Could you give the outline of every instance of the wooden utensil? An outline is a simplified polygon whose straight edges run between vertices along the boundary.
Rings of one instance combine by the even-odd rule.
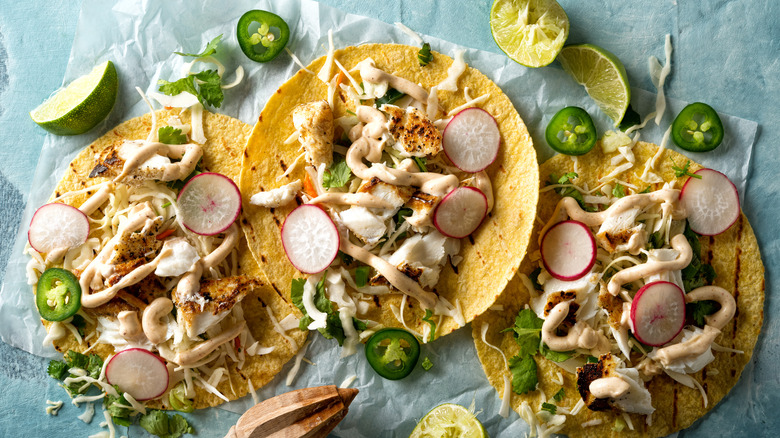
[[[352,388],[338,388],[334,385],[296,390],[282,394],[261,402],[247,410],[239,419],[236,425],[232,426],[225,438],[325,438],[347,414],[349,406],[359,391]]]

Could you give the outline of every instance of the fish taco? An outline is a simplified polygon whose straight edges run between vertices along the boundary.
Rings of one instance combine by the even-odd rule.
[[[253,255],[260,261],[271,285],[306,313],[300,328],[318,329],[350,347],[382,327],[404,327],[426,342],[459,328],[489,308],[516,271],[529,240],[537,199],[538,171],[535,152],[527,129],[507,96],[486,76],[465,64],[462,51],[453,58],[408,46],[392,44],[369,44],[332,50],[295,74],[270,97],[247,144],[240,181],[246,214],[242,224]]]
[[[557,156],[540,165],[540,173],[549,182],[542,183],[537,222],[528,254],[513,280],[491,310],[476,319],[471,327],[479,356],[489,381],[499,392],[506,414],[510,405],[542,437],[556,432],[574,437],[603,436],[664,436],[692,425],[726,396],[751,358],[763,320],[764,272],[757,240],[739,205],[736,190],[724,175],[704,168],[675,152],[642,142],[607,153],[598,146],[582,157]]]
[[[112,408],[114,402],[126,407],[187,410],[212,406],[238,398],[269,382],[304,343],[305,333],[284,330],[300,317],[297,310],[265,283],[235,220],[241,208],[234,180],[238,177],[241,152],[252,127],[232,117],[194,110],[194,117],[189,110],[162,110],[124,122],[82,150],[70,164],[49,203],[37,210],[30,227],[28,276],[31,284],[37,284],[36,301],[48,333],[45,343],[52,342],[58,351],[65,353],[65,362],[53,361],[48,372],[63,381],[76,402],[100,399],[87,391],[92,384],[99,386],[109,411],[119,425],[128,412]],[[215,205],[193,218],[192,205],[205,194]],[[196,179],[207,180],[216,190],[197,184]],[[75,230],[86,227],[82,236]]]

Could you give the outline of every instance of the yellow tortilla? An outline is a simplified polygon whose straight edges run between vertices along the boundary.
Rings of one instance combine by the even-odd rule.
[[[268,383],[295,354],[306,338],[306,334],[296,330],[289,333],[297,345],[292,345],[274,330],[265,307],[269,305],[278,321],[292,313],[299,317],[299,312],[270,287],[261,280],[261,270],[247,249],[245,240],[241,239],[238,250],[239,258],[239,274],[258,280],[257,286],[250,291],[241,303],[245,318],[254,338],[264,347],[276,347],[273,352],[260,356],[246,356],[246,361],[240,370],[228,358],[229,380],[218,384],[217,389],[232,401],[247,394],[249,389],[248,380],[257,389]],[[238,177],[240,157],[252,127],[238,120],[224,115],[204,112],[203,127],[207,141],[203,146],[203,170],[224,174],[235,181]],[[73,160],[55,191],[55,195],[88,187],[106,180],[102,177],[88,178],[89,173],[96,164],[94,157],[105,148],[129,140],[146,139],[151,126],[151,115],[147,114],[122,123],[87,147]],[[63,353],[69,350],[82,352],[91,347],[96,337],[80,345],[71,333],[55,342],[55,348]],[[195,409],[222,404],[222,399],[196,385]],[[158,126],[165,126],[169,117],[178,116],[187,124],[190,119],[189,112],[180,115],[178,110],[157,111]],[[114,352],[114,347],[107,344],[97,344],[88,353],[96,353],[104,359]],[[95,309],[81,309],[93,318],[96,312],[109,313],[118,308],[118,303],[110,303]],[[67,198],[66,202],[77,207],[82,204],[90,193]],[[147,406],[153,408],[166,408],[159,400],[145,402]],[[88,324],[86,332],[87,336],[95,331],[95,324]],[[42,321],[48,330],[50,322]]]
[[[492,181],[495,200],[494,210],[472,236],[460,240],[463,260],[455,269],[449,265],[445,266],[435,291],[452,303],[459,301],[466,323],[490,307],[512,277],[520,263],[529,240],[537,200],[538,170],[535,151],[526,127],[507,96],[490,80],[474,68],[468,68],[459,79],[457,92],[439,91],[439,105],[447,112],[466,102],[463,89],[468,86],[472,98],[486,94],[491,96],[481,107],[493,115],[498,123],[502,138],[498,159],[487,170]],[[299,165],[287,178],[276,180],[300,154],[298,142],[286,146],[283,142],[295,132],[291,112],[297,105],[327,98],[327,87],[316,76],[300,70],[270,97],[255,126],[245,152],[239,186],[244,198],[245,220],[242,224],[250,249],[263,268],[270,284],[289,299],[291,279],[304,277],[288,261],[280,241],[280,229],[287,215],[296,205],[270,209],[249,204],[249,198],[259,191],[272,189],[303,177],[303,166]],[[380,69],[420,84],[428,91],[447,77],[447,70],[453,61],[447,56],[433,52],[433,62],[420,68],[417,58],[418,48],[403,45],[367,44],[336,51],[334,56],[348,71],[365,58],[371,57]],[[403,327],[390,308],[401,308],[402,294],[376,296],[368,312],[356,317],[375,321],[385,326]],[[415,299],[409,299],[403,311],[406,324],[414,330],[422,331],[424,313]],[[337,92],[334,102],[334,119],[344,115],[353,103],[343,93]],[[439,336],[459,328],[454,320],[447,316],[438,327]],[[309,64],[308,69],[316,74],[324,64],[325,56]],[[360,82],[359,74],[354,72],[355,81]]]
[[[704,388],[708,398],[706,408],[699,390],[686,387],[665,375],[655,376],[647,386],[652,396],[652,404],[656,409],[649,427],[644,415],[630,414],[635,430],[624,429],[620,434],[611,429],[620,415],[609,411],[595,412],[585,408],[573,418],[568,416],[562,433],[574,437],[638,436],[651,437],[663,436],[688,427],[714,407],[737,382],[744,367],[750,361],[763,320],[764,290],[764,270],[756,238],[743,213],[732,227],[718,236],[700,238],[702,263],[711,263],[717,274],[714,284],[732,292],[737,301],[737,312],[733,320],[726,325],[715,341],[719,345],[744,352],[744,354],[712,351],[716,359],[698,373],[692,375]],[[503,398],[505,366],[504,360],[499,353],[481,341],[481,332],[483,324],[489,324],[487,341],[499,347],[509,359],[520,351],[511,333],[499,333],[504,329],[512,326],[516,315],[530,299],[529,293],[516,276],[496,303],[504,306],[502,311],[488,311],[473,322],[472,329],[479,358],[490,382]],[[511,392],[511,406],[517,412],[522,401],[527,401],[535,412],[545,400],[562,387],[554,382],[559,371],[563,376],[565,397],[558,405],[572,408],[580,398],[576,384],[576,376],[567,373],[546,359],[535,355],[538,370],[539,390],[520,395]],[[604,155],[597,144],[593,151],[579,158],[577,184],[596,188],[599,178],[611,172],[610,157]],[[639,143],[634,149],[637,165],[617,178],[642,188],[648,186],[639,179],[645,162],[659,150],[655,144]],[[539,213],[542,222],[537,222],[528,254],[538,251],[537,241],[539,229],[551,215],[560,196],[552,190],[540,194]],[[542,180],[548,179],[550,174],[561,175],[575,170],[571,157],[557,155],[540,166]],[[658,159],[657,173],[666,181],[676,180],[670,158],[682,167],[689,159],[673,151],[665,150]],[[518,273],[529,274],[537,265],[526,256]],[[582,428],[581,423],[601,418],[602,424]],[[690,172],[698,170],[701,166],[691,162]],[[652,190],[660,189],[661,184],[654,184]],[[684,180],[680,178],[676,187],[680,188]]]

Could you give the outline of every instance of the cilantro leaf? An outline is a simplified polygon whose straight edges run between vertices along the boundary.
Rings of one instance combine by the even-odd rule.
[[[385,95],[375,100],[375,107],[378,108],[385,104],[392,104],[406,95],[406,94],[401,92],[396,89],[392,88],[388,88],[388,90]]]
[[[182,130],[175,128],[171,126],[163,126],[158,129],[158,138],[160,143],[170,144],[172,145],[185,144],[188,140],[186,135],[182,134]]]
[[[89,358],[86,370],[87,370],[89,376],[95,379],[99,378],[103,365],[103,361],[101,357],[96,354],[90,354]]]
[[[80,335],[80,336],[85,337],[86,321],[81,315],[77,314],[76,314],[75,315],[74,314],[70,323],[71,324],[75,327]]]
[[[651,191],[652,186],[648,185],[645,189],[638,193],[644,194],[652,192]]]
[[[338,311],[333,308],[333,304],[327,297],[325,293],[325,274],[322,279],[317,283],[314,298],[315,307],[320,311],[327,314],[326,321],[326,327],[317,330],[327,339],[336,339],[341,347],[346,337]],[[294,305],[304,314],[300,320],[298,328],[302,331],[307,331],[309,324],[314,321],[308,314],[303,304],[303,292],[306,279],[293,279],[291,285],[291,299]],[[353,325],[357,331],[361,331],[366,330],[367,326],[363,321],[353,318]]]
[[[549,412],[554,415],[557,413],[557,406],[549,403],[543,402],[540,410],[544,410]]]
[[[560,402],[564,399],[565,395],[565,391],[562,387],[554,396],[553,394],[553,398],[556,402]]]
[[[160,92],[167,95],[174,96],[186,91],[196,96],[200,97],[195,85],[193,76],[187,76],[176,81],[172,82],[160,79],[158,82]]]
[[[509,361],[509,368],[512,375],[512,388],[515,393],[520,394],[524,394],[535,389],[538,383],[537,370],[537,366],[532,356],[531,355],[527,355],[522,358],[519,356],[512,357]]]
[[[132,423],[132,418],[134,415],[134,411],[124,407],[119,406],[121,405],[128,406],[130,405],[123,395],[123,393],[115,384],[113,386],[118,395],[116,396],[107,393],[104,399],[104,406],[111,416],[114,423],[119,425],[128,426]]]
[[[328,188],[336,188],[345,186],[352,175],[351,170],[344,159],[335,161],[331,164],[330,168],[325,171],[323,177],[323,187]]]
[[[554,351],[549,348],[546,344],[542,344],[540,351],[543,356],[548,359],[554,362],[562,362],[567,360],[571,358],[575,353],[574,351],[560,352]]]
[[[657,231],[652,233],[648,239],[647,245],[648,249],[655,249],[662,248],[664,244],[664,240],[662,235],[660,231]]]
[[[51,360],[47,368],[47,373],[55,379],[59,380],[63,380],[66,376],[68,371],[68,367],[66,363],[58,360]]]
[[[435,335],[437,327],[436,323],[432,320],[433,314],[431,310],[432,309],[426,309],[425,315],[422,319],[422,320],[430,325],[430,335],[428,341],[428,342],[432,342],[435,338]]]
[[[598,358],[594,356],[588,356],[586,359],[586,363],[598,363]]]
[[[682,270],[683,285],[686,293],[692,290],[712,283],[716,276],[716,272],[712,266],[701,262],[701,245],[699,239],[699,235],[690,229],[690,227],[686,222],[686,227],[683,233],[692,249],[692,256],[690,264]]]
[[[194,75],[194,77],[203,82],[198,84],[199,90],[199,99],[209,105],[216,108],[222,107],[221,106],[224,96],[221,86],[221,78],[216,70],[204,70]]]
[[[690,172],[689,169],[691,162],[689,159],[683,167],[678,167],[672,157],[669,157],[673,164],[672,169],[675,173],[675,176],[679,178],[682,177],[687,176],[699,179],[703,177]]]
[[[528,276],[532,283],[534,287],[537,291],[541,291],[543,290],[543,286],[539,283],[538,278],[541,273],[541,268],[536,268]]]
[[[423,43],[422,48],[418,52],[417,56],[418,60],[420,66],[423,67],[429,64],[433,60],[433,56],[431,52],[430,44],[426,42],[427,43]]]
[[[370,270],[370,266],[361,266],[356,268],[355,273],[355,281],[358,288],[365,287],[367,283]]]
[[[620,198],[625,197],[625,190],[624,186],[619,183],[616,183],[615,187],[613,188],[612,195],[617,198]]]
[[[575,199],[583,210],[590,212],[595,212],[596,208],[585,203],[582,193],[574,187],[561,187],[557,192],[562,197],[571,197]],[[569,172],[558,178],[555,174],[550,174],[550,179],[549,184],[568,184],[572,183],[572,180],[577,178],[578,174],[575,172]]]
[[[209,56],[216,53],[217,47],[222,39],[223,35],[224,34],[220,34],[209,42],[205,48],[199,53],[192,53],[172,52],[181,56],[186,56],[199,58]]]
[[[705,317],[710,315],[720,310],[720,306],[718,302],[709,300],[694,302],[686,304],[686,312],[688,316],[688,319],[694,321],[697,326],[702,327],[706,324]]]
[[[433,366],[433,362],[428,358],[430,357],[425,357],[422,363],[421,362],[421,366],[425,371],[429,371]]]
[[[520,348],[519,356],[533,355],[538,352],[541,341],[541,329],[544,321],[540,318],[530,309],[522,309],[516,317],[514,326],[508,329],[514,331],[516,341]]]
[[[152,410],[140,418],[139,424],[148,432],[153,435],[162,438],[178,438],[186,433],[190,434],[195,433],[193,429],[188,423],[184,417],[176,413],[172,417],[162,411],[156,410]]]
[[[347,254],[339,250],[338,254],[343,264],[348,265],[352,265],[354,262],[354,258]]]
[[[578,174],[577,173],[572,171],[565,174],[559,178],[557,178],[552,174],[550,175],[551,179],[551,181],[556,181],[557,179],[557,184],[566,184],[572,182],[572,180],[577,178]]]

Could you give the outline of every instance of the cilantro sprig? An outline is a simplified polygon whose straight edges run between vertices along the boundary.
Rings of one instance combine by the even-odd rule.
[[[433,59],[433,54],[432,56],[430,44],[426,42],[422,46],[417,55],[418,61],[420,66],[423,67],[427,66]]]
[[[687,176],[699,179],[703,178],[701,175],[697,175],[689,171],[691,161],[687,160],[685,164],[682,167],[678,166],[672,157],[669,157],[673,164],[671,169],[675,172],[675,176],[678,178],[682,177]]]
[[[176,54],[181,56],[190,57],[195,57],[197,58],[209,56],[217,52],[217,48],[223,37],[223,34],[221,34],[216,37],[212,39],[200,53],[191,53],[173,52]]]
[[[326,321],[326,327],[317,330],[327,339],[335,339],[341,347],[346,337],[339,313],[334,307],[332,302],[327,297],[325,291],[325,274],[323,277],[317,284],[315,288],[314,301],[315,307],[320,311],[327,314]],[[304,315],[300,320],[299,325],[299,330],[306,331],[313,320],[308,314],[303,304],[303,292],[306,279],[293,279],[291,285],[291,298],[293,303]],[[363,331],[367,329],[366,323],[353,317],[353,322],[354,328],[358,331]]]
[[[205,70],[194,74],[190,74],[185,77],[172,82],[162,79],[158,81],[159,91],[164,94],[174,96],[183,92],[187,92],[196,96],[202,105],[216,108],[220,108],[224,99],[224,95],[221,86],[221,78],[216,70]],[[204,50],[199,53],[191,53],[173,52],[181,56],[204,57],[209,56],[215,53],[223,35],[219,35],[209,42]]]
[[[344,187],[349,181],[352,175],[351,169],[350,169],[345,160],[341,159],[332,163],[329,169],[325,170],[323,177],[323,188],[335,188]]]
[[[182,130],[171,126],[163,126],[158,129],[158,138],[160,143],[175,145],[183,144],[187,143],[188,140],[186,135],[182,133]]]

